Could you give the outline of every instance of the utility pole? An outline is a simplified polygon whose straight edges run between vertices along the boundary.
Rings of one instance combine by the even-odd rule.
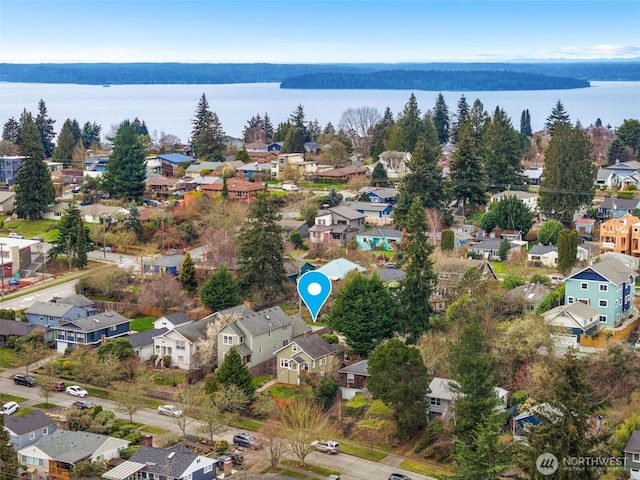
[[[1,274],[1,285],[2,289],[1,296],[3,302],[4,300],[5,287],[4,280],[4,256],[3,247],[5,244],[0,242],[0,259],[1,265],[0,267],[2,271]]]

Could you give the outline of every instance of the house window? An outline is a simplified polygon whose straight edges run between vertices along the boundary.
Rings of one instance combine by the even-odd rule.
[[[239,342],[240,344],[244,343],[244,336],[240,336],[239,338]]]
[[[600,323],[606,323],[607,321],[607,315],[600,315],[598,316]]]
[[[291,368],[290,360],[288,359],[284,359],[284,358],[280,360],[280,367],[289,369],[290,368]]]
[[[223,335],[223,344],[226,345],[233,345],[233,336],[229,335]]]
[[[583,290],[587,290],[588,288],[588,284],[586,282],[582,282],[581,285],[581,289]]]
[[[600,284],[599,287],[599,291],[604,292],[608,291],[608,285],[606,284]]]
[[[288,345],[289,342],[288,339],[284,339],[282,342],[282,346],[284,347],[284,346]]]
[[[607,300],[604,300],[600,299],[599,302],[599,306],[602,307],[607,307],[608,305],[608,304]]]
[[[436,406],[440,406],[441,404],[441,400],[442,399],[438,398],[431,397],[430,400],[430,404]]]
[[[303,366],[303,370],[308,371],[309,369],[309,364],[306,362],[304,362]]]
[[[347,384],[351,384],[355,383],[355,375],[353,374],[348,373],[346,377]]]
[[[184,358],[185,357],[181,356],[176,357],[178,358],[178,363],[184,363]]]
[[[48,428],[46,427],[42,429],[44,430],[42,431],[43,435],[47,435],[48,433]]]
[[[176,342],[176,350],[186,350],[186,341],[182,341],[178,340]]]
[[[286,325],[282,327],[283,332],[284,331],[287,331],[288,327],[288,325]]]
[[[298,352],[299,349],[298,348],[297,344],[294,343],[292,346],[292,351],[294,352]]]
[[[117,325],[113,325],[110,327],[110,331],[116,331],[117,327]]]
[[[192,480],[192,474],[190,473],[184,476],[184,480]]]
[[[312,362],[312,368],[315,368],[316,366],[316,362],[314,359]]]
[[[203,470],[203,473],[207,473],[212,471],[213,467],[213,464],[212,464],[205,466]]]
[[[32,440],[35,438],[35,432],[30,432],[29,435],[29,439]]]

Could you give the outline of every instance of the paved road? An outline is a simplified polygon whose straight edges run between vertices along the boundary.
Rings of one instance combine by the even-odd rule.
[[[75,279],[67,282],[58,284],[35,292],[28,293],[0,303],[0,309],[7,309],[20,310],[28,308],[36,301],[42,301],[46,302],[50,300],[54,297],[67,297],[75,294],[75,286],[79,279]]]

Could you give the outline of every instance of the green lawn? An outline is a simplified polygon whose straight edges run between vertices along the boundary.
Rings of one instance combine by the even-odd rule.
[[[159,318],[161,318],[157,316],[140,316],[142,317],[137,317],[132,320],[130,324],[130,329],[139,332],[151,330],[153,329],[153,322]]]
[[[443,478],[450,477],[455,474],[446,468],[434,465],[430,465],[415,461],[411,460],[405,460],[400,463],[401,468],[425,475],[430,476],[437,478]]]
[[[27,398],[11,395],[10,394],[0,393],[0,402],[5,403],[10,401],[14,401],[20,404],[20,403],[25,402],[28,400]]]
[[[5,368],[10,368],[16,365],[16,354],[14,350],[9,348],[0,348],[0,367]]]
[[[283,385],[274,385],[267,390],[272,396],[276,398],[291,399],[297,397],[298,393],[295,387],[291,386]]]
[[[168,369],[168,370],[161,372],[156,373],[153,377],[153,381],[155,385],[166,386],[172,386],[182,384],[186,381],[186,372],[182,370],[174,369]]]
[[[388,455],[379,451],[372,450],[368,448],[340,442],[340,451],[346,454],[366,459],[377,462],[379,462],[385,458]]]
[[[27,221],[19,219],[15,219],[6,218],[4,224],[4,231],[9,233],[14,232],[19,233],[28,239],[39,235],[49,242],[56,239],[58,230],[57,227],[59,222],[54,220],[47,220]]]
[[[163,434],[167,432],[167,430],[157,427],[149,425],[145,425],[139,430],[156,435],[158,435]]]
[[[58,405],[50,403],[39,403],[32,406],[39,409],[50,409],[58,407]]]

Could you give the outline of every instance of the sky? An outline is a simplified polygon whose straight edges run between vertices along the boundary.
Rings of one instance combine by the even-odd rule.
[[[187,63],[272,63],[465,62],[491,62],[512,60],[630,58],[640,57],[640,2],[636,0],[619,1],[595,0],[482,1],[374,0],[277,1],[165,0],[0,0],[0,63],[182,62]]]

